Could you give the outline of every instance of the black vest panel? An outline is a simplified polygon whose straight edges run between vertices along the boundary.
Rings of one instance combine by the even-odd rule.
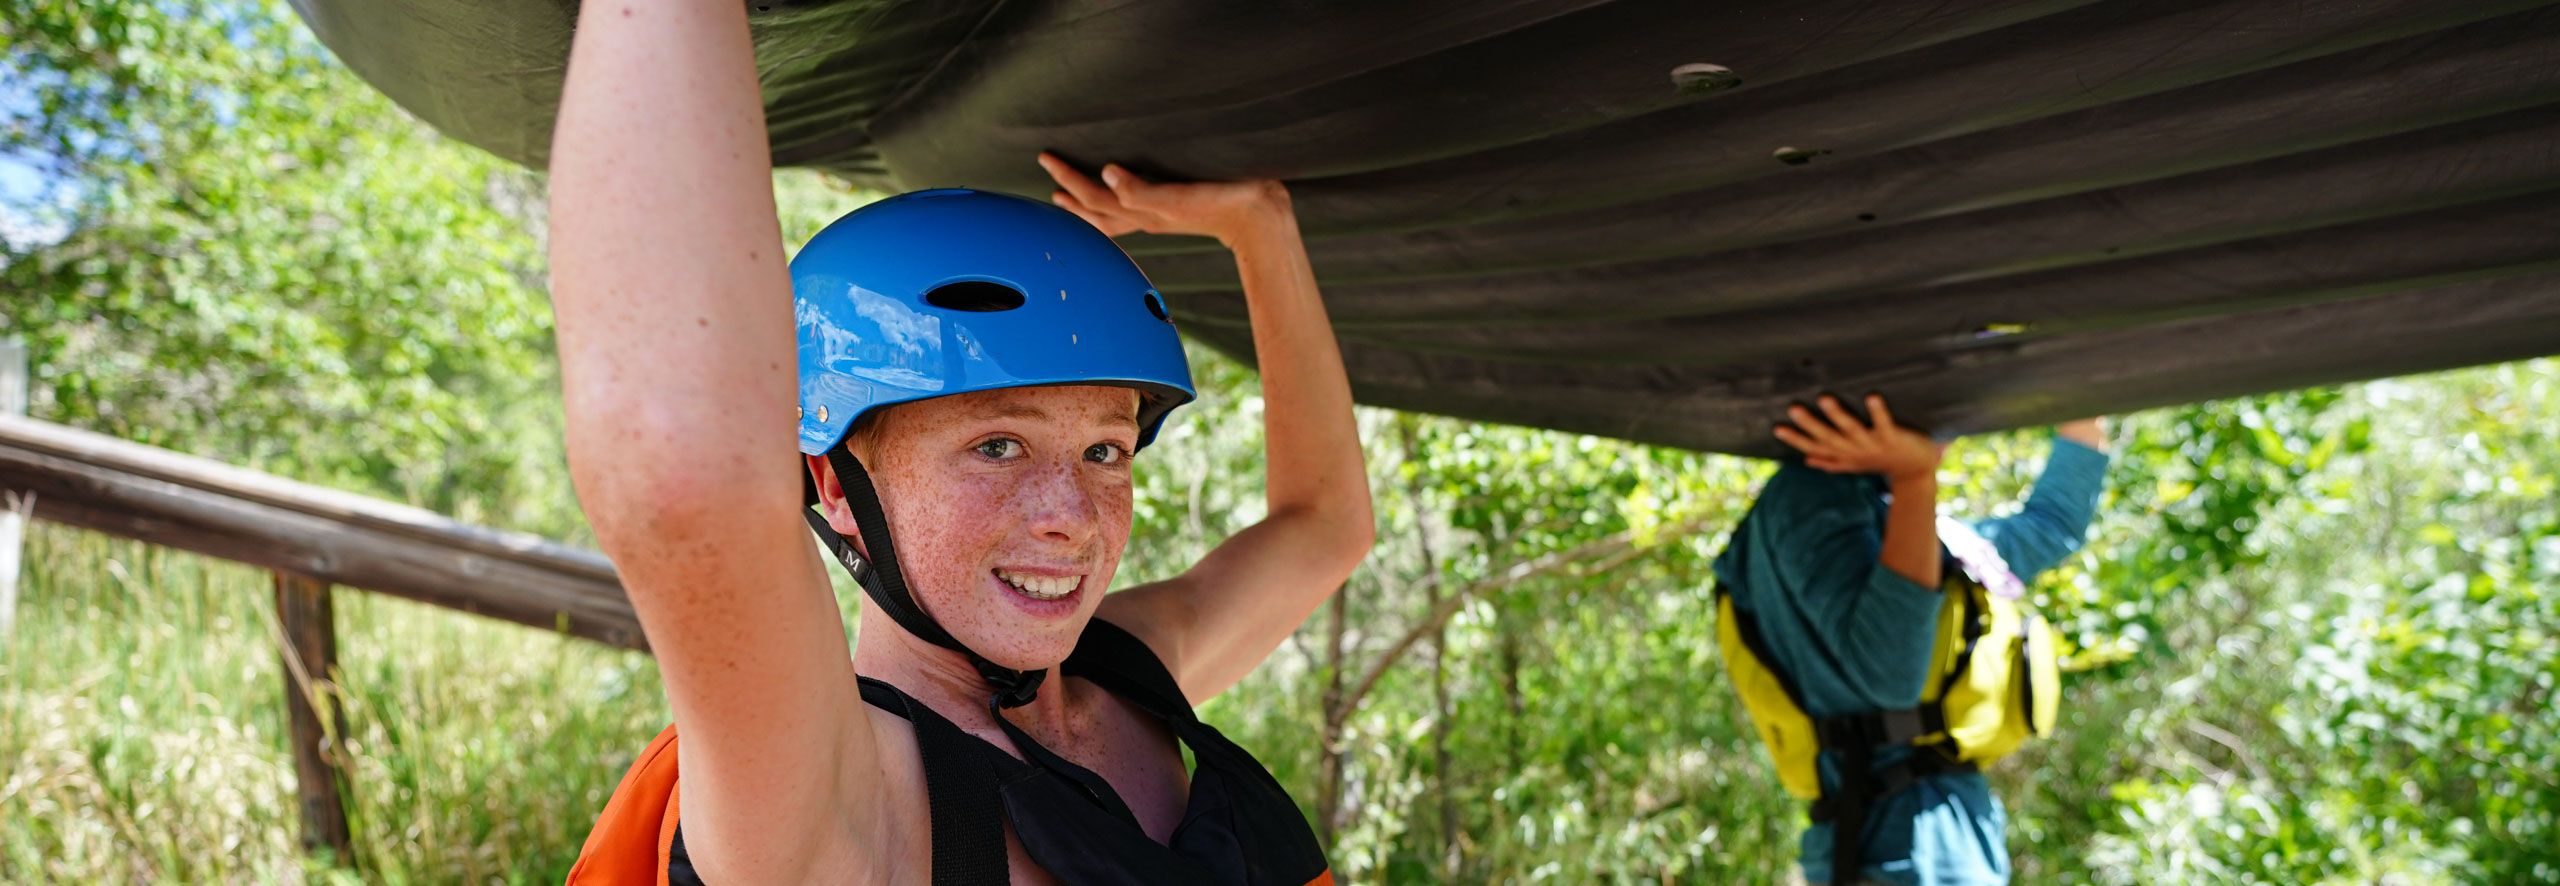
[[[864,701],[912,721],[926,775],[932,830],[935,886],[1001,886],[1007,882],[1003,824],[1010,823],[1031,859],[1068,886],[1211,884],[1218,886],[1306,886],[1331,880],[1321,845],[1293,800],[1257,759],[1199,719],[1158,657],[1137,637],[1103,620],[1091,620],[1061,672],[1088,680],[1162,721],[1190,751],[1195,762],[1185,813],[1167,845],[1147,837],[1124,802],[1102,777],[1049,751],[998,717],[1025,758],[1016,757],[959,727],[887,682],[861,678]],[[669,851],[669,882],[678,886],[702,886],[684,849],[680,824]]]

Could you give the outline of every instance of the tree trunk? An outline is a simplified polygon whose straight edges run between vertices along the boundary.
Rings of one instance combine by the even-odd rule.
[[[1504,696],[1506,715],[1504,719],[1506,772],[1518,772],[1521,765],[1518,725],[1524,716],[1524,707],[1519,686],[1519,674],[1521,659],[1516,620],[1505,607],[1496,604],[1495,628],[1498,635],[1498,674]]]
[[[1317,803],[1317,825],[1321,839],[1330,848],[1343,816],[1341,803],[1344,780],[1342,743],[1346,718],[1336,716],[1345,690],[1345,674],[1349,666],[1346,647],[1347,605],[1350,584],[1346,581],[1329,602],[1329,612],[1326,681],[1322,707],[1326,714],[1320,735],[1321,749],[1320,782]]]

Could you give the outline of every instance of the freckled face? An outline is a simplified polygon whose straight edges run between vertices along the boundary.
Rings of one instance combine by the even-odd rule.
[[[908,585],[923,608],[960,641],[995,663],[1021,670],[1054,666],[1068,655],[1109,585],[1126,545],[1132,521],[1131,453],[1136,445],[1137,393],[1124,387],[1052,386],[965,393],[893,406],[877,436],[855,444],[879,491]]]

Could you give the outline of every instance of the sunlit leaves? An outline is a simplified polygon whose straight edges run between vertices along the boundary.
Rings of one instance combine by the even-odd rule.
[[[518,408],[543,402],[549,387],[549,313],[540,289],[538,188],[529,174],[432,134],[333,62],[280,4],[189,3],[131,4],[5,1],[11,64],[48,112],[12,125],[11,143],[53,160],[56,179],[77,194],[68,235],[0,267],[0,287],[12,292],[0,333],[29,337],[36,364],[35,414],[293,475],[417,501],[442,510],[559,533],[574,527],[548,415]]]

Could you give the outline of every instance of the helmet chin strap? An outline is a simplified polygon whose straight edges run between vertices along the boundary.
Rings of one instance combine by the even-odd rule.
[[[874,485],[860,462],[840,443],[827,452],[866,547],[874,556],[868,559],[831,526],[816,506],[804,511],[804,519],[856,579],[873,603],[902,628],[934,645],[965,655],[994,692],[989,709],[997,711],[1029,704],[1035,697],[1046,670],[1017,671],[994,663],[957,640],[917,604],[905,582],[886,525],[884,512]]]

